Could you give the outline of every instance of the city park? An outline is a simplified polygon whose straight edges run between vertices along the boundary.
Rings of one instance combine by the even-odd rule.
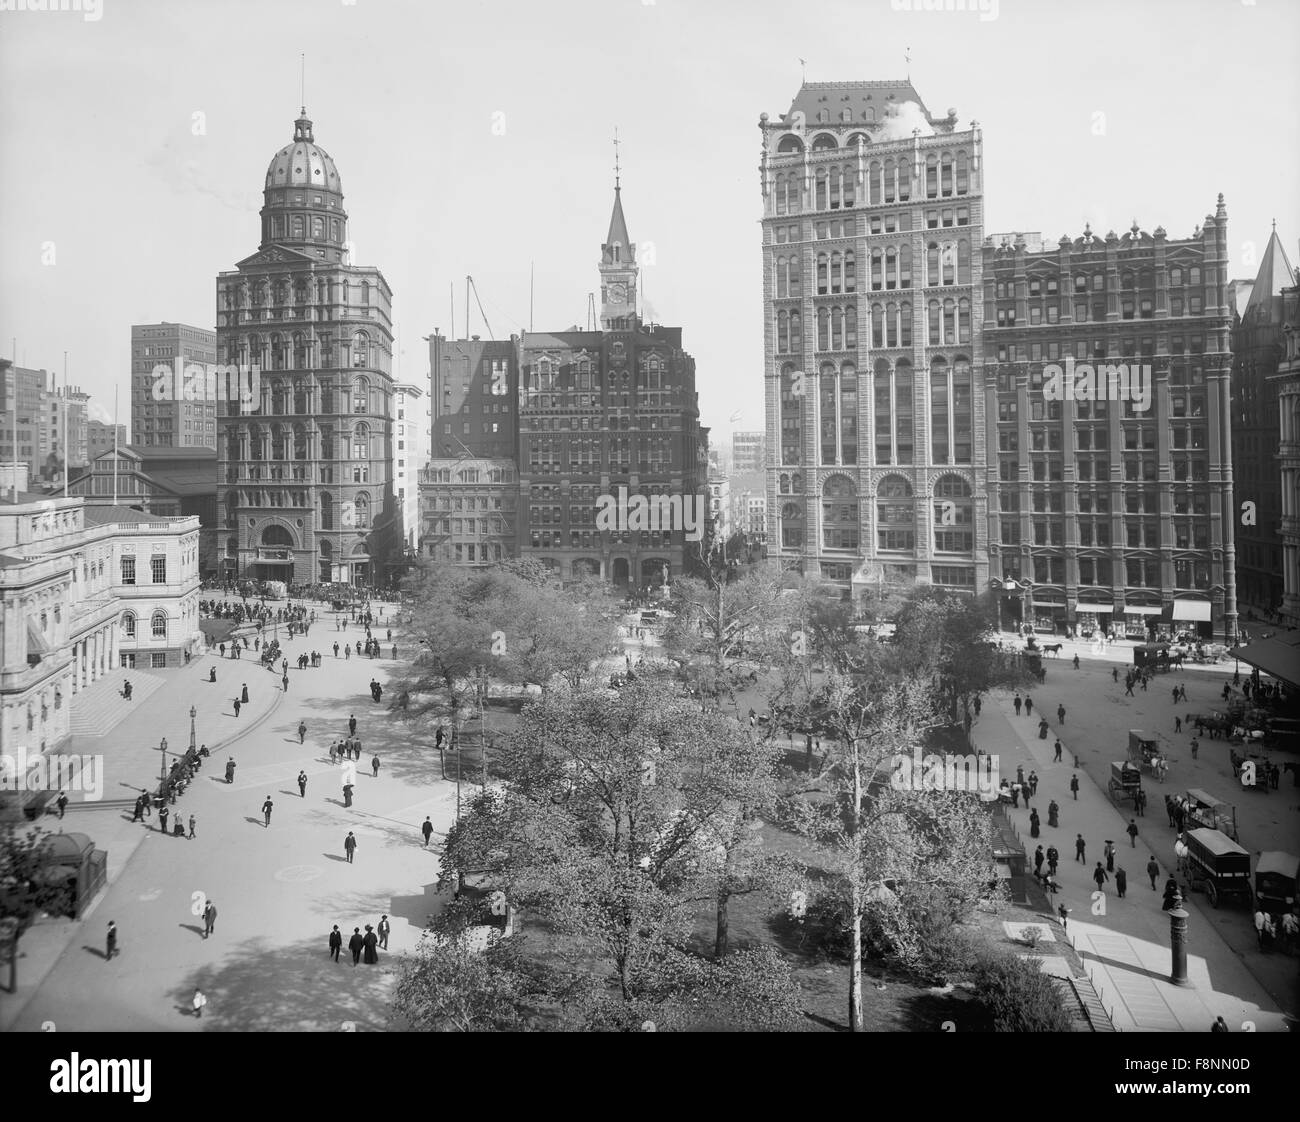
[[[994,604],[929,588],[877,591],[866,612],[894,624],[888,641],[821,585],[764,565],[708,565],[633,606],[596,584],[559,588],[540,565],[518,560],[478,571],[428,566],[409,579],[399,604],[371,605],[380,657],[342,657],[336,648],[362,639],[357,607],[320,602],[306,635],[263,626],[253,642],[275,641],[293,670],[208,654],[187,666],[178,689],[142,673],[140,707],[102,738],[106,800],[70,803],[62,829],[92,834],[109,855],[106,885],[77,919],[41,917],[30,899],[10,993],[0,994],[0,1026],[195,1030],[718,1030],[1059,1031],[1118,1028],[1207,1031],[1217,1016],[1260,1030],[1282,1028],[1296,1004],[1294,956],[1255,948],[1249,917],[1182,898],[1166,909],[1143,881],[1148,857],[1176,875],[1178,837],[1155,808],[1132,840],[1131,898],[1092,880],[1092,861],[1127,834],[1104,778],[1125,728],[1173,721],[1160,689],[1128,699],[1112,680],[1113,662],[1059,660],[1041,683],[1019,648],[995,632]],[[1043,835],[1068,855],[1076,833],[1092,844],[1092,859],[1040,878],[1025,867],[1039,827],[991,790],[896,782],[898,760],[978,756],[986,773],[1042,772],[1042,793],[1064,807],[1060,828]],[[158,768],[157,731],[215,746],[175,813],[198,817],[198,837],[177,840],[131,818],[130,802]],[[392,926],[374,965],[333,961],[326,936],[380,923]],[[1276,799],[1265,815],[1243,805],[1240,823],[1253,848],[1285,850],[1295,824]],[[1060,719],[1040,742],[1038,720],[1011,714],[1011,695],[1034,692]],[[39,844],[24,827],[5,843],[10,875]],[[1220,691],[1221,672],[1187,676],[1194,705]],[[104,958],[101,933],[110,919],[122,932],[117,956]],[[358,763],[334,755],[357,721]],[[1183,769],[1224,770],[1208,746]],[[243,684],[251,696],[242,716],[227,709]],[[210,936],[201,917],[211,901],[221,916]],[[190,1015],[194,991],[207,995],[206,1017]],[[229,781],[219,764],[239,760]]]

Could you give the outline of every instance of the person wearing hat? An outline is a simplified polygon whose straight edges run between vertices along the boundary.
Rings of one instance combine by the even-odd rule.
[[[364,953],[363,962],[366,964],[377,964],[378,960],[376,948],[378,939],[371,925],[366,925],[366,934],[362,940]]]
[[[328,941],[330,957],[336,962],[338,962],[342,945],[342,936],[337,925],[333,925]]]
[[[348,945],[351,952],[354,967],[360,962],[362,951],[364,947],[364,942],[359,929],[354,927],[354,933],[350,939]]]
[[[207,1003],[207,998],[200,989],[196,988],[192,1003],[195,1017],[201,1019],[203,1008]]]
[[[388,949],[388,939],[391,928],[387,914],[383,914],[377,927],[378,937],[378,946],[382,949]]]
[[[106,936],[106,950],[105,957],[106,961],[110,961],[117,952],[117,929],[115,921],[109,921]]]
[[[1114,871],[1114,864],[1115,850],[1113,840],[1106,839],[1103,852],[1106,862],[1106,870],[1109,874]]]

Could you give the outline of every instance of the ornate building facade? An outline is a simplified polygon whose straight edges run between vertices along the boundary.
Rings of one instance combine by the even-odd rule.
[[[1280,615],[1284,623],[1293,628],[1300,628],[1300,284],[1283,291],[1283,314],[1282,348],[1276,371],[1271,379],[1276,385],[1280,431],[1278,449],[1281,515],[1279,527],[1282,555],[1283,596]]]
[[[247,403],[225,379],[217,403],[222,562],[226,575],[293,582],[375,583],[387,579],[390,555],[401,548],[401,530],[390,473],[393,455],[391,290],[379,269],[352,264],[341,184],[334,160],[314,142],[312,123],[304,112],[296,122],[293,142],[275,154],[266,172],[260,250],[217,278],[217,363],[240,365],[242,387],[252,391]]]
[[[1020,233],[987,239],[983,247],[984,318],[981,380],[987,423],[990,560],[1004,618],[1056,633],[1074,626],[1144,639],[1159,627],[1229,638],[1237,635],[1231,436],[1227,216],[1221,195],[1217,209],[1188,240],[1170,240],[1163,228],[1084,236],[1047,245],[1039,236]]]
[[[779,121],[760,116],[763,220],[768,551],[788,567],[819,576],[848,593],[854,586],[924,582],[973,593],[987,583],[984,400],[975,390],[974,373],[982,326],[982,138],[977,122],[960,130],[955,111],[933,118],[908,81],[805,83]]]

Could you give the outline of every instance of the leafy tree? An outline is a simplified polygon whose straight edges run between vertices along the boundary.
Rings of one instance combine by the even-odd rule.
[[[14,992],[16,984],[16,963],[18,956],[18,943],[25,932],[42,913],[58,911],[66,904],[67,896],[62,879],[43,876],[46,865],[44,850],[49,833],[38,828],[22,831],[8,823],[0,827],[0,924],[13,930],[15,939],[10,962],[10,991]]]
[[[1042,960],[1036,957],[1022,959],[1014,955],[999,952],[986,955],[977,963],[973,973],[976,1000],[991,1014],[994,1032],[1022,1032],[1055,1033],[1071,1031],[1071,1021],[1062,1004],[1061,997],[1050,977],[1042,972]]]
[[[426,930],[411,962],[404,964],[396,986],[393,1001],[393,1012],[416,1031],[509,1031],[528,1027],[530,1020],[524,974],[518,968],[517,951],[510,940],[493,935],[485,948],[476,947],[469,932],[447,934]]]

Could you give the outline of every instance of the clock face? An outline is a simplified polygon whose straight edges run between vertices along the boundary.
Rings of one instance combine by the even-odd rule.
[[[608,289],[608,299],[611,304],[620,304],[626,302],[627,294],[626,286],[621,283],[612,283]]]

